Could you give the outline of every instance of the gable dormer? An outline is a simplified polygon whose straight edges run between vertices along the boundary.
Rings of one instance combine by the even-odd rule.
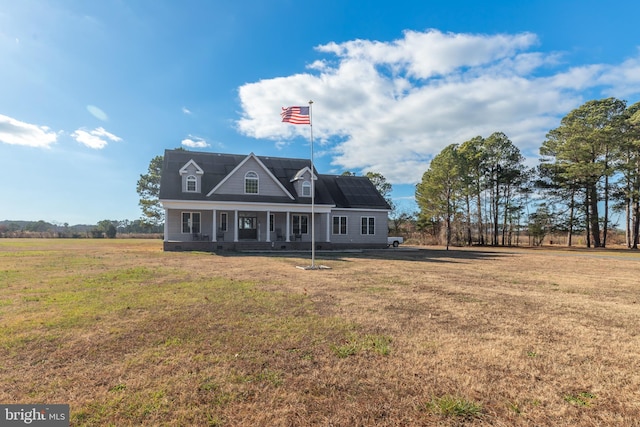
[[[208,197],[214,194],[223,195],[230,194],[250,197],[253,196],[273,196],[280,197],[285,196],[293,200],[296,198],[285,188],[279,180],[254,153],[251,153],[235,166],[207,195]]]
[[[201,188],[202,176],[204,172],[197,164],[192,158],[178,171],[181,177],[182,183],[181,187],[183,192],[188,193],[201,193]]]
[[[289,181],[292,182],[298,196],[299,197],[311,197],[312,185],[312,173],[310,167],[305,167],[297,172],[295,176]],[[314,175],[313,178],[315,180],[318,178]]]

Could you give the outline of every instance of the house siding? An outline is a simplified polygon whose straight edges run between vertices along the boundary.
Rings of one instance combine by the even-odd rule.
[[[387,213],[361,210],[334,210],[328,215],[323,213],[315,215],[315,243],[331,243],[332,246],[339,245],[346,247],[381,247],[387,244]],[[187,242],[195,240],[191,234],[182,232],[182,212],[199,212],[201,216],[200,235],[208,241],[217,240],[221,242],[234,242],[234,230],[237,225],[236,211],[216,210],[216,228],[220,227],[220,213],[227,213],[227,232],[213,231],[213,210],[193,209],[169,209],[166,219],[168,226],[168,235],[164,238],[169,241]],[[274,231],[269,231],[267,224],[267,212],[249,211],[238,210],[238,217],[245,215],[254,215],[258,222],[257,242],[272,242],[287,241],[287,235],[290,241],[294,241],[293,230],[293,220],[289,218],[289,229],[287,229],[287,212],[274,211],[268,212],[274,216]],[[333,234],[333,220],[334,216],[343,216],[347,218],[347,235]],[[361,217],[375,217],[375,233],[362,235],[361,230]],[[312,239],[311,232],[311,217],[309,213],[289,211],[289,215],[305,215],[309,216],[308,233],[302,234],[299,242],[310,243]],[[281,229],[281,239],[278,239],[278,229]],[[329,230],[329,241],[327,241],[327,226]]]
[[[387,223],[387,213],[385,212],[358,210],[334,209],[331,214],[330,224],[331,240],[332,243],[348,244],[386,244],[388,232]],[[337,216],[347,217],[347,234],[333,234],[333,218]],[[375,233],[363,235],[361,232],[361,217],[375,217]]]
[[[186,169],[186,173],[183,173],[181,177],[182,181],[182,191],[187,193],[187,177],[191,175],[196,177],[196,187],[197,193],[202,193],[201,182],[201,175],[197,174],[197,169],[194,164],[190,164]],[[194,192],[189,192],[192,193]]]
[[[311,173],[309,172],[305,172],[300,178],[293,183],[294,188],[298,197],[302,197],[303,195],[303,182],[307,182],[311,183]]]
[[[188,233],[182,233],[182,212],[199,212],[201,216],[200,223],[200,234],[203,235],[209,236],[209,240],[213,234],[212,226],[213,210],[183,209],[185,210],[170,209],[165,219],[168,225],[168,236],[165,236],[165,239],[173,241],[190,241],[194,240],[192,234]]]
[[[315,245],[317,249],[386,248],[388,205],[366,177],[349,177],[334,175],[317,175],[315,199],[315,221],[311,221],[311,197],[301,197],[303,181],[312,179],[307,160],[209,153],[202,153],[167,150],[161,179],[160,200],[166,213],[164,250],[309,250],[312,238],[311,225],[315,224]],[[197,235],[182,232],[182,216],[183,212],[198,212],[200,216],[200,229]],[[307,233],[296,239],[293,234],[293,215],[306,215],[309,219]],[[245,194],[245,176],[250,170],[258,174],[259,186],[258,195]],[[347,234],[343,235],[331,233],[334,216],[347,217]],[[361,217],[374,217],[376,231],[372,234],[361,234]],[[197,192],[186,192],[186,178],[189,174],[197,177]],[[255,218],[255,222],[245,221],[244,226],[256,225],[256,234],[245,228],[240,229],[238,219],[243,217]],[[227,230],[221,233],[218,229],[221,225],[220,217],[223,213],[227,215]],[[268,214],[274,217],[273,232],[268,227]]]
[[[214,235],[219,241],[231,242],[234,238],[234,230],[238,220],[235,211],[221,210],[216,210],[216,232],[213,231],[213,210],[197,209],[169,209],[166,218],[168,226],[168,234],[165,240],[174,241],[192,241],[194,236],[189,233],[182,233],[182,212],[199,212],[201,216],[200,234],[207,237],[212,242]],[[278,241],[278,228],[281,232],[282,241],[286,241],[288,236],[293,241],[293,221],[289,218],[289,227],[287,231],[287,212],[279,211],[272,211],[268,213],[274,216],[274,231],[269,231],[267,224],[267,211],[238,210],[238,218],[244,216],[255,216],[258,222],[257,241],[266,243],[269,234],[269,241]],[[326,242],[328,214],[315,214],[315,242]],[[305,215],[309,216],[308,233],[301,236],[301,242],[311,242],[311,217],[309,213],[289,211],[289,215]],[[222,233],[220,219],[221,213],[227,213],[227,230]]]
[[[244,192],[245,174],[250,171],[256,172],[259,180],[259,196],[285,196],[286,194],[278,184],[273,179],[265,169],[254,159],[250,158],[247,162],[240,167],[236,172],[216,190],[216,194],[245,194]]]

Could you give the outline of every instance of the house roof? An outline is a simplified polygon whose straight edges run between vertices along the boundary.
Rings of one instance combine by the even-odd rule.
[[[229,174],[247,159],[248,155],[242,155],[176,150],[165,150],[159,197],[162,200],[188,200],[277,203],[290,203],[310,204],[310,197],[298,197],[292,181],[304,167],[310,170],[310,163],[308,159],[285,158],[262,156],[255,156],[287,192],[294,196],[294,200],[284,193],[280,196],[269,196],[238,194],[234,195],[211,193],[211,190],[227,179]],[[339,208],[391,209],[388,204],[367,177],[316,174],[315,191],[315,204],[333,205]],[[180,172],[190,161],[203,171],[201,178],[201,191],[197,193],[183,192]]]

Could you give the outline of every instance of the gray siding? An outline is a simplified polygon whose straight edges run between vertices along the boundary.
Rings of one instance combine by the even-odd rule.
[[[181,175],[182,183],[182,192],[187,192],[187,177],[191,175],[196,177],[196,188],[198,194],[202,192],[201,184],[202,186],[202,182],[201,175],[196,174],[197,168],[191,163],[186,170],[187,173]]]
[[[250,171],[257,172],[259,183],[259,191],[258,195],[265,196],[284,196],[286,194],[278,184],[274,180],[272,176],[254,159],[250,158],[247,162],[238,169],[233,175],[228,178],[216,192],[216,194],[245,194],[244,190],[245,174]]]
[[[375,243],[386,243],[388,234],[387,217],[387,212],[348,210],[334,210],[331,215],[331,243],[357,244],[362,243],[370,244]],[[333,234],[333,217],[338,216],[347,217],[347,234],[343,235],[339,234]],[[361,221],[362,217],[371,217],[375,218],[375,234],[361,234]]]
[[[213,232],[213,210],[178,210],[170,209],[166,219],[168,226],[167,241],[193,241],[193,236],[189,233],[182,233],[182,212],[201,212],[201,234],[208,236],[208,240],[213,240],[213,235],[218,236],[219,231],[221,213],[227,213],[227,230],[221,238],[216,237],[217,240],[228,242],[233,241],[235,229],[238,221],[234,211],[215,210],[217,232]],[[289,229],[287,229],[287,212],[279,211],[271,211],[270,214],[274,216],[274,222],[273,231],[269,231],[267,224],[267,212],[238,211],[238,217],[253,214],[258,220],[258,242],[267,242],[267,233],[271,242],[278,241],[278,228],[281,233],[282,241],[286,241],[288,236],[293,241],[293,220],[289,218]],[[327,220],[331,225],[332,215],[315,213],[315,242],[327,242]],[[311,217],[309,213],[301,213],[290,210],[289,215],[307,215],[309,219],[308,228],[308,233],[301,235],[301,242],[311,242]],[[336,235],[331,235],[331,228],[329,234],[331,242],[356,243],[363,240],[358,238],[352,239],[341,236],[338,240]],[[368,236],[363,241],[370,243],[378,241],[372,236]],[[359,233],[359,226],[360,216],[357,216],[358,226],[355,232]],[[376,229],[379,221],[376,217]],[[383,239],[386,243],[386,233]],[[350,228],[353,220],[350,220]]]
[[[210,241],[213,234],[212,225],[212,210],[169,210],[166,220],[168,225],[168,234],[165,238],[171,241],[190,241],[194,239],[191,233],[182,233],[182,212],[200,212],[201,218],[200,233],[204,235],[208,235]]]
[[[311,184],[311,173],[307,171],[303,175],[300,179],[296,180],[293,184],[294,187],[298,197],[303,197],[303,184],[305,181]],[[308,197],[310,196],[305,196]]]
[[[302,183],[311,179],[308,160],[234,155],[229,154],[188,152],[166,149],[161,183],[160,200],[173,208],[167,211],[166,225],[165,248],[208,250],[251,248],[300,249],[310,248],[311,238],[311,219],[308,212],[299,212],[295,209],[309,210],[311,197],[302,197]],[[389,206],[366,177],[327,175],[317,175],[315,199],[316,206],[322,205],[323,212],[329,205],[334,207],[332,213],[315,213],[315,241],[321,248],[362,248],[385,247],[387,238],[387,212]],[[208,242],[195,239],[192,233],[182,233],[182,212],[198,212],[200,216],[200,235],[206,235]],[[238,234],[239,242],[234,242],[239,217],[233,209],[242,209],[246,216],[256,219],[257,235],[246,230]],[[300,241],[293,238],[293,215],[305,215],[309,219],[307,232]],[[258,195],[245,194],[245,177],[248,171],[255,172],[258,178]],[[333,218],[337,215],[347,217],[347,235],[332,234]],[[375,230],[373,234],[361,234],[361,220],[363,216],[375,218]],[[219,236],[220,213],[227,213],[228,227],[223,236]],[[190,174],[196,177],[196,192],[186,192],[187,178]],[[268,213],[274,216],[273,232],[268,227]],[[191,206],[195,209],[182,209],[178,206]],[[207,196],[214,187],[217,194]],[[216,244],[210,243],[215,239],[221,240]],[[270,244],[274,242],[286,242],[286,244]],[[306,174],[298,176],[303,169]]]

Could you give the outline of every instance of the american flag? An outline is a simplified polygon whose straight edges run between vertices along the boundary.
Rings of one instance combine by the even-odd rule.
[[[310,119],[310,107],[298,106],[291,106],[293,107],[282,108],[281,117],[282,115],[282,122],[287,122],[293,124],[311,124]]]

